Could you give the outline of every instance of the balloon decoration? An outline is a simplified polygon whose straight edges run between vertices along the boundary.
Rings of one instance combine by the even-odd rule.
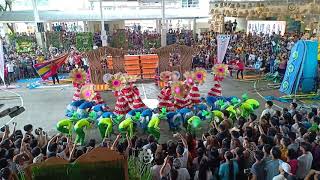
[[[197,69],[193,72],[193,76],[195,80],[198,84],[203,84],[206,79],[207,73],[205,69],[201,68],[195,68]]]
[[[116,91],[118,91],[124,88],[125,86],[125,80],[121,73],[116,73],[118,74],[114,74],[108,82],[108,86],[109,86],[111,90]]]
[[[172,94],[174,97],[178,97],[181,98],[185,97],[185,87],[183,83],[184,82],[179,81],[177,82],[172,83],[172,89],[171,87],[172,93]]]
[[[73,83],[78,84],[84,84],[86,80],[87,77],[86,74],[85,70],[80,68],[77,68],[73,69],[70,73],[70,78],[72,79]]]
[[[81,99],[83,99],[87,101],[91,101],[95,98],[96,94],[96,92],[94,90],[94,85],[92,84],[87,84],[83,86],[82,87],[80,91],[80,95]]]
[[[189,71],[186,71],[184,74],[184,76],[186,80],[185,81],[187,85],[192,86],[194,83],[193,73]]]
[[[113,75],[108,73],[103,76],[103,81],[106,83],[110,82],[109,81],[109,79],[110,81]]]

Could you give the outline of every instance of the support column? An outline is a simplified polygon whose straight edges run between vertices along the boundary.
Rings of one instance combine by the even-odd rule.
[[[194,18],[193,21],[193,30],[192,28],[193,32],[193,38],[195,39],[196,38],[197,30],[196,22],[196,18]]]
[[[102,46],[106,46],[108,45],[107,42],[107,37],[105,29],[103,14],[102,0],[98,1],[100,2],[100,10],[101,26],[101,34]]]
[[[32,0],[33,10],[34,18],[35,28],[35,32],[37,44],[39,46],[43,49],[46,49],[46,45],[44,37],[44,33],[43,32],[39,32],[38,25],[38,23],[40,23],[39,15],[38,13],[37,4],[36,0]]]
[[[157,33],[161,33],[161,20],[156,20],[156,31]]]
[[[166,25],[167,27],[165,17],[165,0],[163,0],[161,1],[162,5],[162,14],[161,29],[161,47],[162,47],[166,46],[167,42],[166,44],[166,36],[167,30]]]

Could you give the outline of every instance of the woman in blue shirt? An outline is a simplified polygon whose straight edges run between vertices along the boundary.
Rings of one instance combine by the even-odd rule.
[[[233,160],[233,154],[229,151],[227,151],[224,155],[226,162],[220,165],[219,170],[219,176],[221,180],[236,180],[236,178],[239,172],[239,168],[237,162]]]

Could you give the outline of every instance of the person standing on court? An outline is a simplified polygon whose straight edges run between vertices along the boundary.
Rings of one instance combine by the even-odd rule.
[[[56,65],[54,62],[51,62],[51,67],[50,65],[51,74],[53,75],[51,75],[53,83],[54,84],[55,84],[55,80],[57,80],[58,85],[59,84],[58,69],[57,63]]]

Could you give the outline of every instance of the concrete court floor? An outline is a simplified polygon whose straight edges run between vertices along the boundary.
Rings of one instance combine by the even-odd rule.
[[[5,106],[2,110],[7,107],[11,107],[17,105],[21,105],[22,100],[26,111],[13,120],[18,123],[18,129],[22,129],[24,125],[29,123],[33,125],[34,129],[41,126],[50,135],[56,134],[56,123],[65,117],[64,115],[66,107],[71,101],[75,89],[71,86],[57,87],[51,87],[40,89],[29,89],[24,87],[7,91],[0,90],[0,104],[4,102]],[[240,81],[228,78],[225,78],[222,84],[224,96],[236,96],[241,97],[242,93],[247,93],[249,97],[260,101],[261,105],[257,112],[260,113],[264,107],[264,100],[254,91],[253,87],[254,83],[246,81]],[[154,81],[149,83],[143,83],[147,98],[157,98],[160,89],[154,85]],[[163,121],[161,124],[161,134],[160,143],[172,137],[172,132],[168,131],[168,123]],[[212,75],[208,75],[207,82],[199,87],[201,95],[205,96],[211,87],[213,86]],[[112,92],[104,92],[102,95],[104,99],[109,106],[114,107],[115,99]],[[87,130],[87,139],[92,138],[99,140],[98,130],[95,128]],[[261,96],[270,95],[275,95],[277,90],[268,90],[266,91],[261,91]],[[9,116],[0,119],[0,126],[1,126],[11,120]],[[143,96],[143,91],[142,84],[138,84],[141,96]],[[258,82],[259,86],[266,87],[266,82]],[[202,132],[208,128],[207,123],[204,123]],[[140,136],[147,136],[144,134],[139,134]],[[18,94],[21,98],[17,97]],[[10,123],[11,127],[12,123]]]

